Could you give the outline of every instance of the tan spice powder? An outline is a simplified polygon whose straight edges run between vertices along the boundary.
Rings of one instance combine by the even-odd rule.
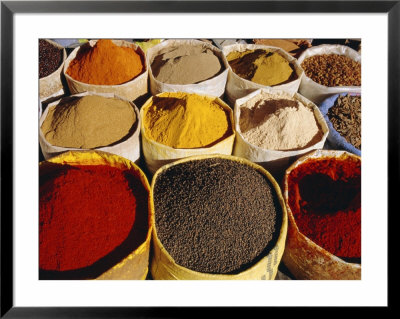
[[[119,99],[88,95],[83,97],[69,97],[65,98],[57,105],[51,108],[41,126],[43,134],[48,142],[55,146],[64,147],[88,149],[111,145],[121,140],[132,132],[136,118],[136,114],[131,104],[125,101]]]
[[[161,82],[171,84],[179,84],[181,85],[198,83],[209,79],[219,74],[223,70],[223,66],[221,62],[211,49],[200,46],[182,46],[170,50],[155,57],[151,65],[152,71],[156,79]]]

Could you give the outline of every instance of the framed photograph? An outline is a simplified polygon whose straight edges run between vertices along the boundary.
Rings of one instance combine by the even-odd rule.
[[[389,307],[389,209],[398,186],[399,96],[400,1],[168,1],[1,1],[1,318],[57,317],[102,318],[189,317],[194,313],[224,315],[229,311],[245,316],[261,307],[286,308],[296,311],[312,307]],[[291,246],[286,229],[294,216],[283,188],[295,181],[289,179],[289,168],[295,170],[297,166],[287,164],[284,171],[276,173],[273,166],[257,165],[257,158],[276,156],[277,152],[266,152],[262,149],[280,150],[281,146],[251,146],[262,131],[244,136],[236,109],[266,95],[307,108],[321,134],[311,147],[292,145],[291,164],[302,155],[318,154],[333,147],[332,130],[339,136],[348,126],[359,133],[359,138],[343,140],[338,148],[358,163],[358,223],[358,251],[345,256],[334,253],[308,257],[316,260],[329,255],[329,262],[339,263],[348,274],[314,277],[298,263],[296,248],[282,261],[284,250]],[[114,246],[106,252],[114,237],[123,232],[134,242],[129,225],[123,222],[123,211],[133,206],[154,213],[155,208],[170,207],[169,198],[180,198],[186,204],[176,209],[190,214],[198,208],[186,201],[189,183],[187,172],[174,171],[174,165],[193,166],[209,171],[194,159],[186,161],[187,154],[201,158],[205,154],[187,149],[212,149],[211,167],[233,159],[233,149],[240,137],[242,145],[238,147],[251,157],[231,163],[231,170],[252,169],[268,179],[268,191],[278,194],[272,201],[280,215],[274,220],[281,229],[275,233],[267,254],[244,268],[220,272],[208,262],[195,269],[182,267],[199,254],[174,250],[174,258],[186,253],[177,266],[166,249],[170,234],[160,240],[163,228],[176,231],[180,226],[200,236],[209,224],[182,226],[182,218],[167,226],[157,220],[159,233],[148,227],[133,251],[116,237]],[[81,237],[77,239],[80,249],[91,252],[84,256],[72,245],[56,244],[60,236],[76,236],[74,229],[68,235],[63,225],[49,230],[48,237],[42,236],[42,226],[50,224],[55,215],[53,206],[44,207],[40,192],[43,171],[60,174],[64,186],[69,175],[84,188],[68,190],[63,201],[80,198],[89,180],[79,183],[61,164],[89,163],[81,149],[97,149],[91,156],[94,163],[74,171],[95,170],[102,178],[94,191],[86,196],[90,202],[106,202],[108,193],[117,191],[118,222],[109,227],[94,217],[86,228],[88,235],[103,231],[108,241],[86,246]],[[200,127],[227,120],[224,137],[201,136],[211,140],[190,146],[181,141],[166,142],[165,132],[174,125],[175,113],[161,125],[157,122],[160,138],[149,133],[157,124],[146,124],[147,109],[164,99],[172,110],[171,103],[182,98],[187,104],[203,94],[210,108],[218,104],[220,115],[214,109]],[[100,99],[109,100],[126,113],[119,117],[108,109],[97,111],[96,123],[105,120],[118,122],[117,128],[127,127],[128,135],[84,146],[81,141],[71,146],[70,141],[56,141],[54,133],[44,133],[44,125],[53,125],[43,121],[49,114],[55,118],[54,106],[64,105],[65,115],[79,103],[86,103],[86,110],[97,110]],[[90,79],[81,74],[85,56],[101,46],[110,51],[110,60],[133,49],[137,60],[129,56],[129,70],[136,74],[114,81],[112,69],[106,76],[90,73]],[[172,82],[167,58],[161,57],[169,47],[176,49],[178,41],[189,47],[200,46],[204,58],[187,82]],[[317,55],[350,60],[346,75],[342,73],[329,84],[303,61],[311,58],[314,47]],[[216,207],[223,207],[243,195],[256,204],[265,198],[257,193],[256,181],[243,173],[242,182],[235,185],[228,181],[224,187],[229,189]],[[359,111],[352,112],[341,127],[328,123],[328,110],[346,93],[359,101]],[[256,84],[255,65],[267,68],[267,62],[260,62],[263,57],[280,62],[279,79],[262,79]],[[147,198],[140,200],[140,191],[122,197],[115,173],[131,188],[140,181]],[[309,196],[302,192],[304,208],[313,198],[319,203],[324,194],[314,183]],[[246,251],[241,258],[249,258],[255,240],[242,237]],[[213,68],[214,58],[223,68],[198,80],[204,70]],[[201,181],[215,186],[216,179],[223,180],[226,173],[213,171],[213,181]],[[83,208],[74,203],[68,214],[82,216]],[[240,69],[240,61],[246,53],[246,62],[254,55],[253,65]],[[204,203],[216,193],[210,192],[196,203],[207,213]],[[55,73],[61,87],[53,88],[55,81],[39,82]],[[175,185],[172,191],[162,189],[162,177]],[[322,230],[318,223],[309,228],[310,238],[319,243],[310,233]],[[175,76],[180,81],[191,76],[185,70]],[[152,256],[159,258],[159,268],[149,266]],[[170,59],[175,68],[181,58],[178,54]],[[349,91],[333,91],[334,86],[351,87]],[[205,107],[201,113],[193,108],[196,118],[205,117]],[[123,174],[104,170],[103,166],[117,170],[125,169]],[[142,269],[132,271],[131,263],[141,263]],[[70,258],[59,258],[60,251],[68,251]],[[251,124],[244,110],[240,120]],[[104,87],[117,87],[117,93],[110,93]],[[108,174],[114,178],[112,183],[103,182]],[[153,215],[149,214],[144,223],[153,223]],[[254,218],[254,228],[265,222]],[[71,136],[79,127],[66,128]],[[193,239],[179,238],[181,245]],[[228,253],[226,266],[234,262]],[[204,82],[208,85],[184,89]],[[304,84],[305,77],[315,84]],[[46,210],[47,217],[42,217],[40,210]],[[272,88],[280,84],[282,92]],[[144,67],[134,71],[134,64]],[[234,236],[227,229],[224,236]],[[47,61],[40,65],[44,53]],[[42,258],[44,250],[52,252]],[[354,177],[345,176],[343,183]],[[47,199],[53,205],[63,205]],[[54,182],[49,187],[56,190]]]

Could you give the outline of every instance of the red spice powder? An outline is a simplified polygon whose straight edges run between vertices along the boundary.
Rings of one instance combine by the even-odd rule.
[[[322,159],[311,159],[292,170],[288,177],[289,205],[300,232],[320,246],[336,256],[343,258],[361,258],[361,161],[348,158],[344,160],[333,158],[326,158]]]
[[[77,166],[61,165],[64,167],[51,175],[41,178],[39,210],[39,268],[45,270],[55,270],[60,271],[71,270],[89,266],[111,252],[127,238],[134,224],[137,202],[125,175],[126,171],[117,168],[101,165],[87,165]]]

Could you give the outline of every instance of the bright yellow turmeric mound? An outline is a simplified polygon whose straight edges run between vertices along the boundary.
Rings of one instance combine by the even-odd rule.
[[[159,143],[175,148],[193,148],[208,147],[224,139],[232,134],[232,128],[231,121],[227,112],[215,99],[195,94],[179,93],[163,93],[152,98],[151,104],[145,107],[143,120],[145,130],[147,137]]]

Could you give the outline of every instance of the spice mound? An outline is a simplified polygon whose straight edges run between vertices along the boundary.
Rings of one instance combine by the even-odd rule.
[[[286,82],[293,79],[296,74],[288,61],[283,57],[279,53],[261,49],[257,49],[255,50],[247,50],[243,52],[233,51],[227,55],[227,59],[232,69],[236,74],[245,79],[266,86],[272,86],[285,83]]]
[[[182,85],[189,84],[195,84],[212,78],[222,72],[224,68],[219,58],[211,49],[200,46],[182,45],[164,53],[162,53],[155,57],[151,64],[152,71],[156,79],[161,82],[171,84],[178,84]]]
[[[312,109],[304,105],[299,101],[281,98],[273,94],[263,94],[255,100],[250,100],[243,105],[240,110],[239,126],[243,136],[250,144],[266,149],[273,150],[282,150],[280,151],[303,149],[311,146],[320,141],[323,135],[322,131],[318,124]]]
[[[328,113],[328,117],[333,127],[341,136],[345,138],[347,142],[351,144],[358,149],[361,149],[361,96],[356,96],[346,95],[344,96],[339,96],[334,105],[329,109]]]
[[[289,205],[300,232],[330,253],[347,261],[361,262],[361,160],[334,158],[310,159],[291,171],[288,179]]]
[[[319,84],[330,87],[339,86],[361,86],[361,63],[355,61],[347,56],[334,54],[323,54],[321,55],[316,55],[306,58],[301,64],[306,76]]]
[[[277,196],[273,187],[263,175],[254,169],[242,163],[220,158],[211,158],[180,163],[170,167],[157,176],[154,189],[155,223],[158,237],[167,251],[177,264],[198,272],[219,274],[236,273],[248,268],[267,254],[276,243],[280,228],[282,215]]]
[[[130,47],[121,47],[113,43],[112,40],[104,39],[99,39],[93,47],[88,43],[80,47],[76,57],[70,63],[66,73],[74,79],[84,83],[98,85],[118,85],[132,80],[144,71],[143,57]]]
[[[136,114],[133,107],[129,102],[113,98],[91,95],[80,97],[67,97],[62,99],[60,103],[50,109],[46,117],[41,126],[42,133],[48,142],[55,146],[88,149],[110,145],[122,140],[131,134],[136,120]]]
[[[233,134],[231,120],[228,113],[216,99],[195,94],[179,93],[165,93],[153,97],[151,102],[145,110],[143,117],[143,121],[146,134],[151,139],[159,143],[175,148],[190,148],[209,147],[219,142]]]
[[[147,201],[146,192],[134,174],[125,170],[104,165],[78,165],[74,166],[57,164],[53,164],[53,171],[40,175],[39,202],[39,266],[41,270],[63,271],[74,270],[90,266],[93,274],[97,268],[108,266],[106,270],[127,256],[143,242],[146,235],[147,216],[140,216],[145,212],[144,205]]]
[[[63,50],[54,46],[54,45],[43,39],[39,39],[39,78],[45,77],[51,74],[57,70],[60,66],[62,62],[63,58]]]

